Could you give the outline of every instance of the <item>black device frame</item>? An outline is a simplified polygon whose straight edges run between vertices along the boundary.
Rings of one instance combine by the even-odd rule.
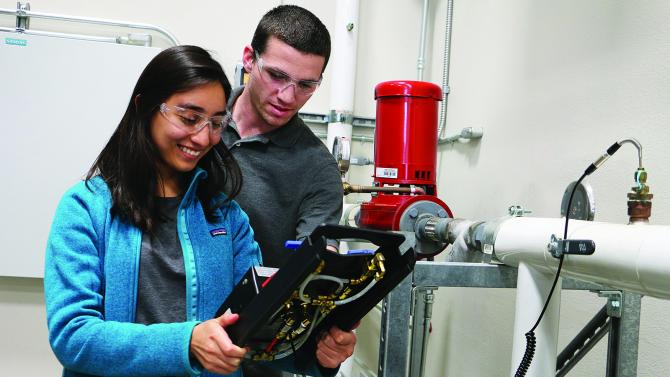
[[[374,255],[361,254],[349,255],[337,254],[326,249],[327,239],[354,239],[371,243],[377,246],[374,254],[380,253],[384,256],[385,275],[360,297],[353,301],[338,306],[331,310],[309,334],[309,338],[300,344],[302,348],[315,349],[318,337],[323,331],[335,326],[343,330],[348,331],[413,270],[416,258],[413,248],[401,249],[401,245],[406,241],[405,234],[337,225],[320,225],[312,233],[274,275],[262,284],[263,288],[257,291],[257,285],[250,291],[249,276],[242,279],[216,313],[216,317],[229,310],[240,315],[238,321],[225,329],[232,341],[239,346],[246,346],[255,341],[253,337],[277,330],[267,328],[269,322],[296,293],[301,284],[321,265],[321,274],[325,274],[348,278],[360,273],[361,268],[367,268],[367,264]],[[296,365],[306,364],[313,351],[300,353],[307,356],[300,358],[296,357]],[[309,284],[311,290],[318,290],[320,282],[314,282]],[[248,274],[253,273],[251,268]]]

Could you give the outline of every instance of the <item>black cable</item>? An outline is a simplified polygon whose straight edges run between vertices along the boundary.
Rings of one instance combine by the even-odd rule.
[[[530,367],[534,355],[536,344],[536,338],[534,332],[541,320],[549,304],[558,280],[564,259],[564,254],[562,253],[559,259],[559,263],[553,283],[543,308],[535,324],[530,331],[525,334],[526,340],[526,349],[514,377],[524,377]],[[585,177],[591,174],[599,167],[621,147],[621,142],[616,142],[609,147],[605,153],[594,162],[587,167],[582,175],[577,181],[572,189],[566,209],[566,216],[563,236],[563,240],[567,240],[568,225],[573,198],[577,188]]]
[[[559,263],[553,283],[542,310],[536,322],[529,332],[525,333],[526,341],[526,349],[514,377],[524,377],[529,369],[533,359],[536,346],[536,338],[534,332],[543,317],[549,304],[554,291],[557,284],[564,259],[564,254],[560,254]],[[575,184],[571,192],[566,210],[566,215],[563,239],[567,239],[568,225],[573,198],[577,188],[583,179],[598,167],[593,164],[591,164],[582,175]]]

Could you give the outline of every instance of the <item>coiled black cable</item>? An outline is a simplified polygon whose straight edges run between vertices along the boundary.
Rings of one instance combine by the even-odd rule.
[[[526,349],[523,356],[522,360],[515,374],[515,377],[525,376],[532,361],[534,355],[536,344],[536,339],[534,334],[531,330],[525,334],[526,340]]]
[[[536,338],[534,332],[541,320],[547,308],[550,301],[558,280],[564,259],[564,254],[561,254],[558,266],[554,280],[548,296],[543,308],[535,324],[530,331],[525,334],[526,340],[526,349],[514,377],[524,377],[530,367],[535,352],[536,344]],[[601,157],[587,167],[582,175],[575,184],[571,192],[566,209],[566,214],[563,239],[567,239],[568,228],[568,224],[570,216],[570,211],[574,195],[578,186],[584,178],[592,173],[606,161],[611,156],[618,151],[624,141],[620,141],[611,145]]]
[[[529,332],[525,333],[526,341],[526,348],[524,354],[515,374],[515,377],[524,377],[530,367],[534,356],[536,345],[536,339],[534,331],[539,324],[549,304],[558,280],[564,259],[564,254],[560,254],[559,263],[553,283],[546,301],[542,310],[536,322]],[[577,181],[571,192],[566,210],[566,216],[564,230],[563,239],[567,239],[568,225],[571,207],[574,195],[578,186],[585,177],[592,172],[590,168],[588,168]]]

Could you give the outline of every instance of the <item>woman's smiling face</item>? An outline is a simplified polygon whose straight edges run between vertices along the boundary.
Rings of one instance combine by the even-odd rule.
[[[167,113],[159,110],[154,115],[151,121],[150,130],[152,139],[160,155],[159,169],[160,179],[166,187],[178,187],[182,175],[191,171],[195,168],[198,162],[214,145],[220,141],[220,133],[212,131],[212,126],[208,125],[197,132],[191,134],[178,126],[176,122],[182,121],[186,123],[193,121],[182,113],[178,114],[172,113],[169,119]],[[220,117],[226,113],[226,98],[221,84],[217,82],[212,82],[195,87],[187,91],[173,94],[164,102],[168,109],[181,108],[192,112],[204,117]]]

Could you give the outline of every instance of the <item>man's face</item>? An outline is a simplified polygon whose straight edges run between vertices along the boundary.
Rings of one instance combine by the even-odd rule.
[[[311,96],[320,81],[325,58],[321,56],[301,52],[272,36],[268,41],[264,52],[256,57],[254,52],[250,50],[245,51],[245,67],[250,73],[250,78],[245,90],[249,92],[253,108],[262,120],[273,128],[283,126],[298,112]]]

